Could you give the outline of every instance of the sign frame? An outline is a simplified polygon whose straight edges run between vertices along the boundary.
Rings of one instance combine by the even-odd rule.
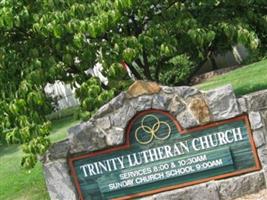
[[[69,156],[67,159],[70,170],[71,175],[73,179],[80,200],[84,200],[81,190],[77,175],[74,166],[74,161],[87,158],[109,153],[116,151],[123,150],[130,148],[130,132],[131,128],[134,123],[138,118],[153,112],[157,112],[167,116],[172,120],[181,135],[186,134],[190,134],[194,132],[226,124],[232,122],[243,120],[248,134],[249,143],[250,143],[253,155],[254,161],[255,159],[256,166],[224,174],[201,179],[193,181],[175,185],[165,187],[149,191],[128,195],[116,198],[113,200],[123,200],[135,198],[139,198],[145,196],[152,195],[158,193],[198,184],[206,182],[213,180],[217,180],[235,176],[251,172],[260,170],[261,168],[260,162],[257,153],[256,147],[253,138],[249,120],[247,114],[245,114],[232,118],[215,122],[212,122],[201,126],[201,125],[193,128],[187,129],[183,129],[179,123],[174,116],[169,113],[169,112],[157,109],[151,109],[143,111],[136,114],[128,123],[127,128],[125,132],[125,140],[124,144],[104,149],[91,152],[81,155],[76,156],[74,155]]]

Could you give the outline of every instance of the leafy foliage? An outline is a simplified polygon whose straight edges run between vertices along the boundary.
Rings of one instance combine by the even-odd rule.
[[[100,80],[96,78],[92,78],[82,83],[83,84],[76,90],[76,94],[79,98],[82,103],[81,104],[81,108],[84,112],[81,114],[83,119],[86,120],[91,117],[91,114],[95,112],[97,108],[98,108],[105,103],[107,103],[114,95],[114,91],[113,89],[109,90],[104,90],[101,86]]]
[[[23,150],[27,154],[22,163],[26,166],[33,166],[37,159],[37,155],[42,153],[50,146],[47,137],[49,133],[49,124],[43,116],[51,110],[43,90],[46,83],[61,80],[71,84],[81,86],[76,92],[81,101],[81,106],[87,117],[115,94],[128,85],[129,81],[127,74],[120,62],[124,61],[137,79],[153,80],[165,84],[175,85],[185,83],[200,67],[207,60],[217,54],[231,49],[234,44],[241,43],[251,49],[266,50],[266,5],[265,0],[211,0],[207,1],[199,0],[192,1],[182,0],[178,1],[172,0],[155,1],[147,0],[93,0],[89,1],[77,0],[56,1],[52,0],[22,1],[12,1],[0,0],[0,72],[0,86],[1,90],[0,109],[1,126],[0,131],[0,139],[13,143],[25,143]],[[104,66],[103,74],[109,77],[109,86],[104,86],[96,79],[86,75],[84,71],[93,66],[98,62]]]

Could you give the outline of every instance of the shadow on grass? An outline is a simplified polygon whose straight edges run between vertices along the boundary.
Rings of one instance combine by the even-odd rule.
[[[18,145],[11,145],[4,144],[0,145],[0,157],[4,155],[11,154],[13,154],[19,151],[20,150]]]
[[[263,83],[261,84],[253,85],[249,86],[249,85],[245,87],[245,86],[235,88],[234,91],[235,89],[235,94],[239,97],[243,95],[251,93],[262,90],[267,89],[267,81],[264,85]]]

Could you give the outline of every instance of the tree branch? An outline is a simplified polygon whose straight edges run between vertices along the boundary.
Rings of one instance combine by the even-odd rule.
[[[129,68],[134,75],[137,80],[142,80],[142,78],[138,71],[136,70],[132,64],[126,63]]]
[[[132,16],[130,17],[133,22],[134,28],[135,26],[135,32],[134,30],[135,34],[136,38],[138,35],[142,33],[143,29],[139,26],[138,25],[137,21],[135,20],[135,16],[134,15],[130,15]]]
[[[158,83],[159,81],[159,77],[160,67],[164,64],[160,61],[158,65],[156,66],[155,75],[155,79]]]
[[[67,66],[70,68],[66,70],[68,71],[66,72],[70,73],[77,74],[81,72],[75,65]]]
[[[162,14],[172,7],[175,3],[179,2],[183,2],[186,0],[178,1],[180,0],[175,0],[172,2],[166,7],[161,10],[162,11],[156,14],[152,14],[152,15],[148,17],[147,15],[146,17],[143,21],[142,26],[146,25],[149,21],[153,20],[153,17],[162,15]],[[157,2],[160,3],[160,2],[161,1]]]
[[[208,59],[207,57],[199,63],[194,69],[191,73],[188,79],[187,78],[187,83],[185,84],[189,84],[189,83],[191,79],[201,68],[206,62]]]
[[[148,80],[153,80],[152,75],[151,77],[151,72],[150,72],[148,60],[145,48],[143,46],[143,55],[144,65],[143,70],[144,68],[144,74]]]
[[[160,69],[164,63],[165,62],[172,58],[172,56],[167,56],[169,57],[164,57],[160,59],[158,63],[159,63],[156,67],[155,73],[155,77],[156,81],[159,81],[159,77]]]
[[[144,68],[144,66],[139,58],[136,60],[135,61],[138,65],[140,68]]]

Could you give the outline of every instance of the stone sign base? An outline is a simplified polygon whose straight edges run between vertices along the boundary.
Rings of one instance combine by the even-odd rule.
[[[121,145],[125,142],[125,130],[129,120],[139,112],[150,109],[158,109],[167,111],[177,119],[183,129],[187,129],[200,126],[209,123],[223,120],[246,114],[249,116],[249,121],[251,128],[261,167],[259,171],[240,175],[233,177],[204,183],[187,187],[159,193],[141,198],[146,200],[153,199],[197,200],[201,199],[210,200],[228,200],[237,198],[247,194],[258,192],[260,190],[266,188],[267,168],[267,147],[266,142],[267,128],[267,90],[254,93],[237,98],[234,93],[230,85],[205,92],[196,89],[191,87],[169,87],[157,85],[156,83],[149,83],[141,81],[134,83],[127,92],[123,92],[101,108],[88,122],[84,122],[70,129],[69,130],[69,136],[66,140],[53,144],[42,159],[45,173],[47,187],[52,200],[78,200],[79,198],[67,161],[68,157],[75,155],[79,155],[116,146]]]

